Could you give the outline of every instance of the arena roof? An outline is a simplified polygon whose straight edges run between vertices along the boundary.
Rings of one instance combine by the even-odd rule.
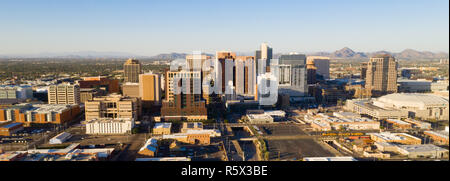
[[[448,100],[443,98],[439,96],[427,94],[409,93],[394,93],[396,94],[391,94],[383,96],[377,99],[378,101],[393,104],[399,107],[403,106],[408,107],[417,107],[424,108],[430,106],[448,106],[449,102]]]

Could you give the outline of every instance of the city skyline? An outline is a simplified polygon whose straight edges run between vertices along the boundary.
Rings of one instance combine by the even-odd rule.
[[[337,2],[325,0],[317,1],[294,1],[286,0],[281,2],[257,1],[244,1],[210,2],[201,0],[185,2],[176,0],[167,2],[153,1],[149,2],[137,1],[128,2],[112,1],[66,1],[62,2],[47,0],[38,1],[0,1],[0,19],[6,28],[0,29],[0,55],[8,55],[91,51],[96,52],[122,52],[144,56],[153,56],[161,53],[180,52],[188,53],[194,50],[211,53],[222,50],[230,50],[236,52],[254,52],[260,43],[267,42],[277,53],[300,52],[331,52],[346,47],[352,47],[357,52],[372,52],[381,50],[399,52],[405,49],[413,49],[421,51],[442,52],[448,53],[449,46],[448,1],[439,0],[427,1],[385,1],[365,2],[349,0]]]

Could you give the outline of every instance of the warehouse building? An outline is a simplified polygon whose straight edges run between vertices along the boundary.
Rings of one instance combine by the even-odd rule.
[[[449,154],[449,150],[430,144],[426,144],[422,145],[398,145],[398,151],[400,154],[407,155],[409,159],[410,158],[448,158]]]
[[[49,140],[49,143],[52,144],[61,144],[70,139],[72,136],[71,134],[66,132],[63,132],[54,137]]]
[[[0,136],[10,136],[15,133],[19,131],[23,130],[23,125],[22,123],[12,122],[14,123],[5,124],[0,126]]]
[[[96,118],[85,122],[86,128],[86,134],[130,134],[133,127],[134,127],[135,123],[134,119],[132,118],[118,118],[114,119],[110,118]]]
[[[382,132],[380,133],[369,133],[371,139],[375,141],[375,142],[379,142],[398,143],[408,145],[416,145],[421,144],[421,139],[405,133],[396,133]]]

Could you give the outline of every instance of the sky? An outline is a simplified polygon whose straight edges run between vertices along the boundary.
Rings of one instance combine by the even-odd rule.
[[[77,52],[81,51],[124,52],[146,56],[150,56],[162,53],[202,51],[211,53],[222,50],[229,50],[239,52],[252,52],[259,48],[260,43],[267,42],[272,47],[275,53],[302,52],[330,52],[347,47],[359,52],[385,51],[399,52],[408,48],[424,51],[441,52],[449,52],[449,0],[443,0],[238,0],[0,0],[0,54],[28,54],[48,52]]]

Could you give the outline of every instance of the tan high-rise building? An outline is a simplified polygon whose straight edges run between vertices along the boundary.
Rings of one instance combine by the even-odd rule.
[[[128,59],[124,64],[124,82],[128,82],[137,83],[139,82],[139,74],[141,74],[141,65],[139,61],[135,59]]]
[[[161,105],[161,80],[159,75],[157,74],[147,73],[145,74],[140,74],[139,77],[139,94],[142,101],[142,105],[147,108],[152,106],[156,106]]]
[[[80,89],[78,85],[62,84],[58,84],[60,85],[51,85],[48,89],[48,103],[51,104],[80,104]]]
[[[372,96],[381,96],[386,94],[395,93],[397,92],[397,72],[398,64],[394,57],[390,55],[386,54],[379,55],[373,56],[367,64],[366,76],[365,87],[368,91],[370,91]]]
[[[108,96],[96,97],[92,100],[86,101],[85,106],[85,112],[86,120],[90,120],[98,118],[133,118],[137,121],[141,111],[141,102],[139,98],[135,98],[127,97],[117,94],[112,94]]]

